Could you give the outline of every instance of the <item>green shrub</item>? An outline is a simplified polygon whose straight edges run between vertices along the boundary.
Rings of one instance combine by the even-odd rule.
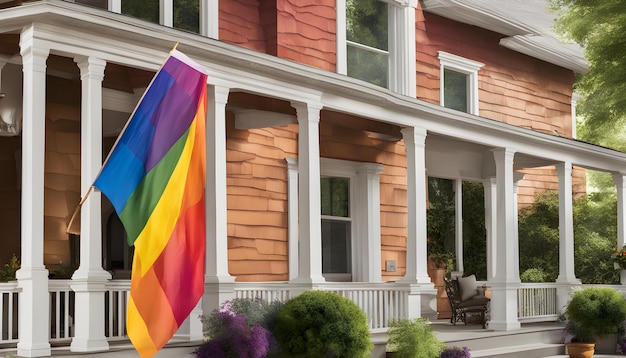
[[[519,276],[522,282],[538,283],[543,282],[547,282],[547,275],[545,271],[543,269],[539,268],[530,268],[526,270]]]
[[[278,315],[274,330],[274,334],[279,344],[281,356],[290,357],[369,357],[370,353],[373,348],[366,317],[363,311],[351,300],[330,292],[313,290],[304,293],[288,301]]]
[[[566,315],[569,321],[569,328],[575,336],[575,340],[581,342],[594,342],[596,337],[617,332],[626,318],[626,301],[622,295],[614,289],[603,287],[590,287],[575,292],[567,306]]]
[[[432,327],[427,319],[423,318],[417,318],[413,319],[395,319],[391,321],[387,332],[388,342],[387,342],[389,351],[396,352],[396,356],[400,358],[437,358],[446,347],[445,343],[438,339],[434,334]]]

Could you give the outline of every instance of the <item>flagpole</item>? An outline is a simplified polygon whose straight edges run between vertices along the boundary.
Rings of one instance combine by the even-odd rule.
[[[74,211],[72,217],[71,217],[67,227],[66,232],[72,234],[80,234],[80,228],[77,230],[72,230],[72,225],[82,206],[87,199],[90,194],[94,189],[94,184],[96,180],[100,175],[104,167],[107,163],[118,144],[121,138],[130,122],[128,119],[125,124],[102,164],[100,169],[95,177],[92,181],[92,183],[85,194],[81,199]],[[137,103],[130,116],[128,117],[129,119],[133,117],[139,105],[142,101],[148,90],[152,85],[155,79],[157,74],[161,71],[167,60],[176,49],[179,43],[180,42],[176,42],[173,47],[170,51],[168,56],[165,61],[163,61],[159,68],[155,73],[146,89]]]

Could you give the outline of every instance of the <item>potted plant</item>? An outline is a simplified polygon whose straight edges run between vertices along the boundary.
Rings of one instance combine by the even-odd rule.
[[[389,328],[387,332],[387,343],[388,351],[387,356],[392,356],[398,358],[426,358],[437,357],[446,347],[444,343],[436,337],[429,321],[424,318],[416,318],[414,319],[394,319],[390,321]]]
[[[590,287],[575,292],[567,306],[565,314],[568,321],[567,329],[573,336],[571,342],[567,344],[568,354],[574,358],[582,358],[591,357],[594,352],[595,341],[599,337],[609,334],[616,334],[626,318],[626,302],[621,294],[611,288],[595,287]],[[579,350],[584,349],[584,352]]]
[[[611,257],[615,265],[616,270],[617,269],[626,269],[626,245],[621,249],[617,250],[613,253]]]

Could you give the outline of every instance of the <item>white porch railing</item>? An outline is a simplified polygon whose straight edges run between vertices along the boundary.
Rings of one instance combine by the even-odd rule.
[[[128,338],[126,328],[126,317],[128,300],[130,295],[130,280],[112,280],[107,283],[105,295],[105,335],[109,341],[114,340],[122,340]]]
[[[518,290],[518,320],[521,322],[532,322],[553,321],[557,320],[559,314],[557,304],[557,286],[553,283],[523,283]]]
[[[334,292],[353,301],[365,312],[370,329],[388,328],[389,320],[406,316],[408,297],[408,288],[390,283],[333,283],[327,282],[320,286],[319,289]],[[259,298],[270,301],[287,301],[290,297],[290,289],[287,282],[244,283],[245,282],[235,284],[235,298]]]
[[[326,282],[318,288],[334,292],[355,302],[366,313],[370,330],[387,328],[390,319],[403,317],[407,315],[408,288],[394,283],[334,283]],[[525,283],[518,289],[518,317],[521,322],[555,321],[558,317],[558,311],[556,295],[557,287],[555,283]],[[74,315],[74,295],[69,286],[70,280],[49,280],[50,302],[50,342],[67,343],[74,335],[73,319]],[[105,335],[110,340],[127,339],[126,326],[126,314],[131,280],[113,280],[108,282],[105,294]],[[18,339],[18,301],[19,291],[16,282],[0,283],[0,344],[15,344]],[[258,283],[235,283],[235,298],[259,298],[270,301],[287,301],[291,296],[289,283],[285,282],[262,282]]]
[[[49,281],[50,309],[50,342],[58,342],[69,341],[74,335],[74,293],[71,289],[69,284],[72,280],[65,280],[55,279]]]
[[[17,326],[18,322],[17,318],[18,310],[18,290],[16,281],[6,282],[0,283],[0,323],[1,321],[0,329],[0,344],[13,343],[17,343],[18,335],[18,331]]]

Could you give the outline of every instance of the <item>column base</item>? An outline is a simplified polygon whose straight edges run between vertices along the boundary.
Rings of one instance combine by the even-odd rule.
[[[20,341],[17,346],[17,355],[20,357],[47,357],[51,355],[51,349],[49,344],[33,345],[26,347],[23,346],[27,344],[23,344]]]
[[[74,337],[70,346],[70,351],[75,352],[92,352],[109,351],[109,346],[108,342],[105,337],[105,339],[93,339]]]

